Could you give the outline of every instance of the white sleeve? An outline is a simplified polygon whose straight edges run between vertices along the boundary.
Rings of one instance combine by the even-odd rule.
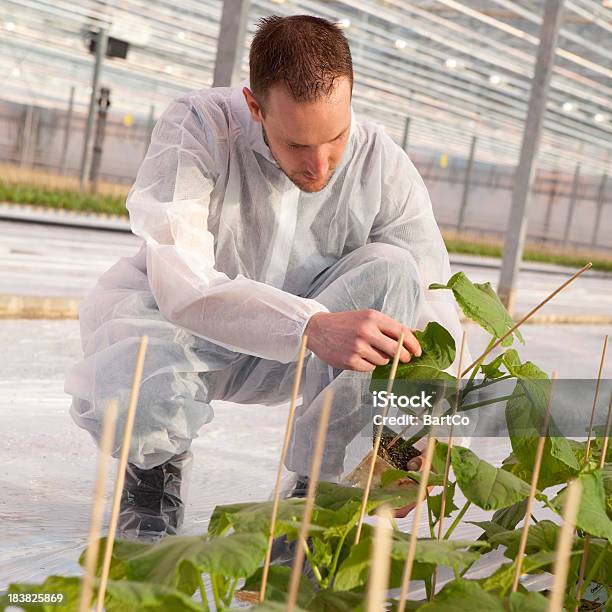
[[[240,275],[232,279],[215,268],[214,236],[208,229],[209,204],[218,174],[219,160],[228,155],[227,126],[187,100],[180,100],[171,104],[158,121],[152,134],[151,143],[127,200],[133,232],[145,240],[147,247],[147,273],[151,289],[160,311],[166,319],[190,332],[231,350],[285,363],[296,360],[304,329],[310,317],[317,312],[328,312],[327,308],[314,300],[300,297]]]
[[[431,321],[437,321],[449,331],[455,340],[458,357],[449,372],[455,374],[458,367],[458,358],[462,332],[458,310],[451,292],[427,289],[431,283],[446,283],[451,275],[448,253],[434,215],[428,191],[420,175],[406,153],[392,141],[390,137],[382,133],[385,175],[383,181],[381,206],[370,232],[370,240],[391,244],[405,249],[411,253],[417,265],[424,296],[416,325],[421,330]],[[469,364],[470,356],[466,346],[463,365]]]

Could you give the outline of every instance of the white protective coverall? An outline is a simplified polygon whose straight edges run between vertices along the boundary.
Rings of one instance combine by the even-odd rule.
[[[446,282],[450,276],[448,257],[424,183],[405,152],[377,124],[352,118],[350,136],[342,158],[327,187],[316,193],[301,192],[279,168],[262,137],[261,125],[252,120],[241,87],[194,91],[171,103],[155,125],[150,145],[127,200],[132,230],[145,241],[136,256],[121,259],[101,277],[79,308],[84,359],[68,373],[64,390],[73,397],[71,416],[98,441],[107,400],[118,397],[120,406],[117,428],[123,428],[139,339],[146,333],[149,341],[129,460],[141,468],[153,467],[188,449],[201,426],[214,417],[210,402],[214,399],[271,405],[289,400],[302,333],[311,315],[321,312],[376,308],[413,329],[436,319],[453,334],[458,347],[462,329],[450,291],[427,291],[431,282]],[[370,373],[332,369],[308,350],[301,389],[303,401],[298,410],[287,462],[288,469],[307,475],[324,388],[331,385],[335,395],[321,477],[334,480],[345,469],[345,450],[361,429],[357,412],[368,388]]]

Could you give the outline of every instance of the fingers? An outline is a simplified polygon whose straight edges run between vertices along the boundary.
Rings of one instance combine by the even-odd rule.
[[[404,336],[403,345],[409,352],[417,357],[421,355],[421,348],[418,341],[410,329],[388,316],[381,313],[381,318],[378,324],[380,331],[391,338],[397,340],[403,332]]]
[[[383,352],[365,343],[364,342],[364,346],[360,352],[360,356],[367,361],[376,366],[380,366],[387,365],[390,361],[389,356]]]
[[[412,459],[408,462],[407,467],[409,471],[419,471],[421,468],[422,463],[422,459],[420,456]]]

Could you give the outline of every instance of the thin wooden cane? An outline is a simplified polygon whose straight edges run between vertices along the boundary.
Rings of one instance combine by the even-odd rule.
[[[584,267],[563,283],[523,317],[519,321],[490,347],[478,358],[474,361],[461,373],[461,377],[465,376],[470,370],[477,365],[506,339],[510,335],[554,297],[578,277],[592,267],[592,262],[588,262]]]
[[[530,485],[530,493],[527,502],[524,524],[522,529],[517,556],[516,557],[516,564],[512,587],[512,593],[517,591],[520,579],[522,573],[523,559],[525,553],[532,512],[533,504],[537,488],[543,455],[545,443],[548,436],[548,429],[550,418],[554,383],[556,379],[556,372],[552,376],[550,392],[544,417],[542,431],[538,441]]]
[[[548,612],[562,612],[564,603],[570,554],[571,550],[576,519],[580,502],[582,491],[581,483],[577,480],[573,480],[568,484],[565,506],[563,514],[563,522],[558,539],[553,569],[553,583],[550,594]]]
[[[446,489],[449,477],[453,439],[454,423],[451,421],[449,432],[447,451],[446,455],[442,489],[440,511],[438,527],[437,539],[442,539],[444,518],[446,505]],[[464,329],[462,336],[457,373],[461,372],[464,354],[464,350],[467,334]],[[437,567],[436,565],[432,578],[431,596],[434,597],[437,579]],[[457,413],[459,402],[460,392],[459,394],[460,385],[458,384],[453,412],[453,415]],[[457,382],[460,383],[459,377]]]
[[[291,396],[289,412],[286,425],[284,440],[277,472],[275,485],[267,550],[262,572],[262,580],[259,596],[259,600],[262,604],[265,599],[265,594],[270,564],[272,547],[280,498],[281,481],[283,469],[286,457],[293,425],[303,366],[308,337],[305,333],[302,339]]]
[[[436,440],[430,431],[426,452],[426,455],[424,459],[416,504],[413,514],[413,521],[411,534],[407,556],[404,567],[401,586],[400,597],[398,604],[397,612],[404,612],[408,593],[411,574],[415,557],[418,532],[422,503],[425,498],[434,449]]]
[[[366,513],[369,496],[369,492],[372,484],[375,467],[382,436],[384,424],[384,420],[388,412],[388,404],[384,409],[380,425],[377,431],[371,453],[369,456],[370,462],[368,475],[363,494],[359,517],[356,530],[355,541],[355,545],[359,543],[364,519]],[[391,393],[399,362],[400,356],[403,346],[404,335],[402,331],[400,335],[392,364],[390,375],[387,386],[387,394]],[[362,462],[368,459],[368,454]]]
[[[317,483],[321,467],[333,395],[333,389],[327,389],[324,395],[319,424],[309,476],[307,493],[298,542],[306,542],[313,510]],[[295,555],[290,580],[286,611],[291,612],[295,608],[305,553],[303,546],[297,545],[295,551]]]
[[[85,556],[84,567],[84,574],[82,579],[79,612],[86,612],[91,609],[91,603],[93,578],[98,557],[100,533],[103,519],[104,495],[108,460],[111,453],[117,413],[117,401],[114,399],[109,402],[105,413],[99,451],[96,481],[90,521],[90,528],[88,538],[88,545]]]
[[[121,496],[124,482],[133,427],[144,363],[145,356],[148,343],[148,336],[142,336],[137,356],[129,404],[127,413],[123,439],[118,465],[113,497],[112,508],[108,531],[102,572],[98,592],[96,612],[101,612],[103,608],[105,595],[110,569],[112,554],[120,506]]]
[[[590,448],[592,437],[592,430],[598,397],[599,388],[608,340],[608,334],[604,339],[604,343],[602,351],[602,355],[598,372],[598,377],[592,411],[589,425],[587,441],[585,449],[585,453],[584,466],[588,465],[590,452]],[[578,579],[576,585],[576,599],[578,599],[582,589],[588,558],[590,542],[590,535],[586,534],[584,540],[583,552],[581,557],[578,575]],[[577,612],[579,605],[578,603],[574,609]],[[605,451],[601,458],[605,459]],[[608,417],[610,418],[610,409]],[[611,409],[612,407],[612,399],[611,401]]]
[[[382,506],[376,511],[377,521],[374,534],[370,565],[370,570],[368,583],[367,604],[367,612],[382,612],[386,609],[385,605],[387,597],[390,569],[392,542],[392,531],[393,511],[387,506]]]
[[[592,431],[594,419],[599,392],[600,385],[607,348],[609,336],[605,335],[599,367],[594,399],[590,421],[589,423],[588,434],[585,450],[585,455],[584,466],[588,464],[592,435]]]

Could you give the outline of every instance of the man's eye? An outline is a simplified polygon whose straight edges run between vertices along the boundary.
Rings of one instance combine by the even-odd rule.
[[[301,147],[301,145],[295,144],[289,144],[289,148],[294,149],[300,149]]]

